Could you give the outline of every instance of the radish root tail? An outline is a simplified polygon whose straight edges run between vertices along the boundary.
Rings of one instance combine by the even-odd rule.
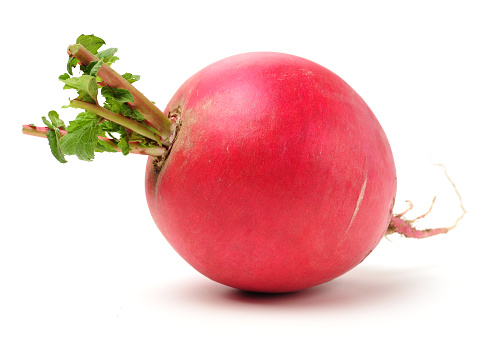
[[[455,220],[454,224],[449,227],[437,228],[431,228],[419,230],[414,225],[415,221],[422,219],[432,211],[436,198],[434,196],[431,206],[427,212],[413,219],[409,220],[403,216],[414,207],[412,201],[406,201],[409,205],[408,209],[401,213],[393,215],[385,235],[387,236],[394,233],[398,233],[409,238],[421,239],[440,234],[444,234],[455,228],[460,220],[462,219],[467,212],[463,205],[462,198],[454,183],[449,176],[445,166],[441,164],[434,164],[443,168],[447,179],[451,184],[459,200],[462,212],[460,216]]]

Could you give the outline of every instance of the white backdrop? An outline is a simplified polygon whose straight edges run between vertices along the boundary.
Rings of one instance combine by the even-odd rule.
[[[376,1],[158,1],[81,3],[50,1],[18,1],[2,9],[1,34],[3,157],[1,168],[0,285],[0,345],[181,345],[215,343],[219,345],[310,345],[317,344],[358,345],[376,342],[383,345],[450,344],[456,342],[484,345],[498,344],[491,316],[498,310],[496,275],[496,197],[498,54],[495,1]],[[459,189],[468,213],[456,229],[446,235],[424,240],[405,239],[395,236],[382,240],[377,249],[358,267],[332,282],[299,293],[274,296],[249,294],[219,285],[197,273],[176,254],[156,228],[146,207],[143,184],[146,157],[102,154],[89,164],[72,158],[64,166],[52,158],[45,140],[21,135],[21,124],[41,124],[40,117],[68,102],[57,77],[65,71],[67,45],[82,33],[103,37],[110,47],[118,47],[120,60],[114,69],[143,76],[136,86],[162,109],[182,82],[202,67],[227,56],[248,51],[277,51],[295,54],[318,62],[341,76],[366,100],[385,129],[395,156],[398,174],[397,212],[405,208],[404,200],[411,199],[415,204],[414,216],[426,210],[435,194],[438,198],[433,211],[422,225],[450,226],[459,213],[458,200],[444,176],[431,162],[443,162]]]

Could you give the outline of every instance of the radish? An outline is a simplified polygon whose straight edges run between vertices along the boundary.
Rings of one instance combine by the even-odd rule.
[[[43,120],[47,126],[23,125],[24,133],[48,138],[52,152],[59,161],[66,162],[65,155],[77,155],[80,159],[91,161],[96,151],[117,151],[149,155],[146,168],[145,191],[150,212],[159,229],[170,244],[191,266],[212,280],[238,289],[260,292],[293,292],[330,281],[355,267],[369,255],[384,235],[396,232],[414,239],[447,232],[454,227],[418,231],[402,214],[393,215],[396,187],[396,169],[388,140],[379,122],[362,98],[344,81],[323,66],[293,55],[265,52],[240,54],[221,60],[199,71],[182,85],[162,112],[132,85],[140,77],[129,74],[120,75],[109,66],[117,60],[114,48],[98,52],[104,41],[92,35],[82,35],[69,49],[68,72],[60,77],[66,89],[77,89],[78,95],[68,106],[85,110],[67,127],[54,110]],[[83,73],[80,77],[70,77],[78,62]],[[99,93],[105,100],[103,107],[99,103]]]

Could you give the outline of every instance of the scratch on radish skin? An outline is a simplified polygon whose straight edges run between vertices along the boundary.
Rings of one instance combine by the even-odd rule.
[[[364,197],[365,192],[368,178],[366,175],[362,185],[358,199],[356,203],[356,206],[349,224],[345,232],[346,235],[349,231],[355,218],[356,218],[358,212]]]

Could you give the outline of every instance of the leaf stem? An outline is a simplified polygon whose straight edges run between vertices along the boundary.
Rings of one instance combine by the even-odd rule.
[[[159,108],[158,108],[130,83],[118,73],[105,63],[99,69],[98,75],[109,87],[127,89],[134,96],[134,101],[129,103],[143,115],[150,126],[154,128],[160,135],[161,143],[167,144],[172,124],[171,120],[167,118]],[[78,59],[83,65],[87,66],[90,62],[100,60],[95,56],[90,51],[80,44],[75,44],[68,47],[68,54]]]
[[[144,125],[132,119],[117,113],[115,113],[98,105],[78,100],[71,100],[69,106],[75,108],[83,109],[90,112],[94,113],[102,117],[125,127],[143,136],[154,140],[160,143],[162,142],[160,138]]]
[[[163,156],[166,152],[166,148],[161,146],[153,147],[140,147],[140,145],[136,143],[131,142],[129,143],[130,149],[130,153],[137,154],[153,156]],[[30,125],[23,125],[22,133],[24,134],[44,138],[46,138],[47,131],[48,127],[38,127]],[[99,136],[98,138],[103,141],[110,145],[118,151],[121,151],[114,140],[104,137]],[[61,136],[64,136],[67,132],[63,130],[60,130]]]

